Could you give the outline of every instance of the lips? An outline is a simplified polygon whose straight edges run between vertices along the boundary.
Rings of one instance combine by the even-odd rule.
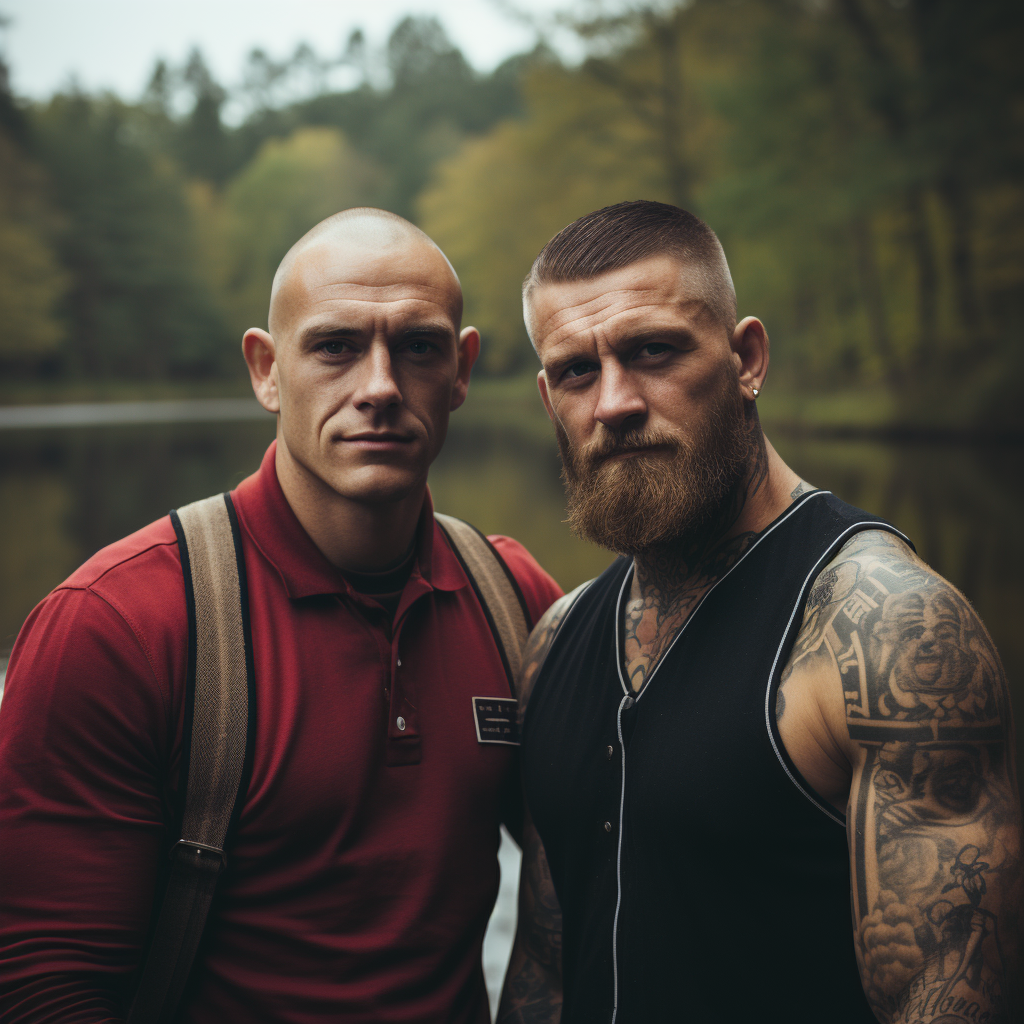
[[[414,438],[410,435],[405,435],[388,432],[365,432],[344,437],[340,440],[351,443],[378,444],[404,444],[412,442]]]
[[[941,659],[936,657],[915,658],[914,665],[914,671],[916,676],[923,682],[929,684],[934,684],[938,679],[942,671],[943,663]]]

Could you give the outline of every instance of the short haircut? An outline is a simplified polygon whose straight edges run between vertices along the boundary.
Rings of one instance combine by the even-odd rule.
[[[543,247],[523,285],[524,302],[538,285],[590,279],[658,255],[669,255],[697,270],[702,282],[702,299],[709,311],[731,334],[736,324],[736,296],[724,250],[712,229],[695,215],[672,205],[638,199],[609,206],[580,218],[561,230]]]

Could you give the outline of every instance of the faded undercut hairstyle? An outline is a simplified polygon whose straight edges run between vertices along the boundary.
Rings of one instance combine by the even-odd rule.
[[[702,282],[702,299],[711,315],[731,334],[736,324],[736,296],[726,257],[718,238],[708,225],[691,213],[672,205],[646,200],[636,200],[612,205],[582,217],[561,230],[542,249],[523,284],[524,303],[528,302],[531,292],[539,285],[589,279],[658,255],[669,255],[696,270]]]

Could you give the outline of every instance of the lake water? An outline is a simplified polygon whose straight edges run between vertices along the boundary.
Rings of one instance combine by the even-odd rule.
[[[232,487],[256,468],[274,430],[272,421],[248,418],[228,411],[221,422],[132,422],[132,417],[118,425],[90,425],[88,412],[64,426],[0,429],[0,659],[6,657],[21,624],[33,605],[97,549],[184,503]],[[805,479],[891,521],[913,539],[923,557],[967,594],[989,626],[1010,677],[1018,723],[1024,715],[1024,531],[1020,528],[1024,497],[1023,450],[1018,446],[971,446],[811,440],[771,437],[781,454]],[[456,416],[447,446],[430,474],[436,508],[467,519],[488,533],[508,533],[523,542],[566,590],[602,571],[612,556],[573,537],[565,525],[556,447],[533,430],[459,429]],[[514,885],[506,884],[487,949],[490,988],[496,989],[514,921]],[[507,876],[515,873],[515,850],[502,853]]]

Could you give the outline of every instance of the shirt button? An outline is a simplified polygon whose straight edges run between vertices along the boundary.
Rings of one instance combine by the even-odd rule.
[[[606,749],[606,757],[609,761],[613,758],[614,754],[614,748],[612,745],[608,745]]]
[[[402,666],[402,662],[401,658],[398,658],[397,661],[397,667],[401,667]]]
[[[406,728],[406,721],[403,716],[398,716],[396,722],[397,727],[400,731],[404,731]]]
[[[610,821],[605,821],[603,826],[605,831],[609,833],[612,831],[612,825]]]

